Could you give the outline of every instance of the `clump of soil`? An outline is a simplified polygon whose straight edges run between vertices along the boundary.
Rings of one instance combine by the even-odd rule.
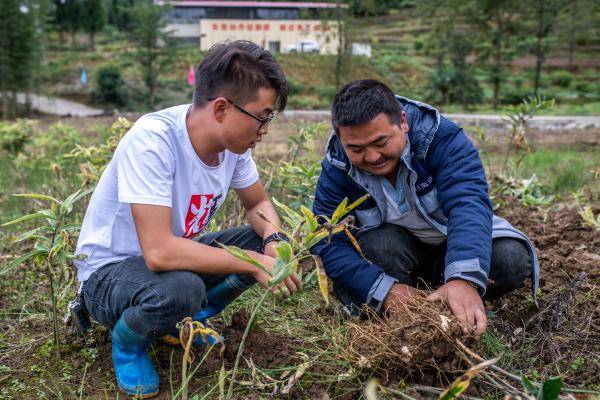
[[[292,354],[290,338],[273,332],[268,332],[256,325],[251,329],[245,342],[244,351],[241,357],[251,358],[257,367],[270,368],[285,365],[292,363],[290,359]],[[235,360],[242,337],[250,318],[250,313],[246,310],[242,310],[233,314],[231,324],[225,327],[222,332],[225,338],[225,343],[226,347],[224,355],[226,360],[233,363]]]
[[[291,338],[272,332],[267,332],[257,325],[256,320],[254,325],[251,329],[246,339],[242,356],[242,365],[244,359],[252,359],[252,361],[258,368],[270,368],[292,364],[293,352],[291,348]],[[216,326],[215,330],[221,334],[224,338],[225,348],[222,353],[218,351],[218,346],[212,350],[205,360],[200,368],[200,374],[218,370],[224,361],[226,369],[232,368],[235,361],[240,343],[247,325],[250,319],[250,313],[246,310],[241,310],[233,313],[230,325],[222,326]]]
[[[459,370],[461,357],[461,353],[455,340],[471,342],[471,338],[465,338],[459,323],[444,303],[432,302],[420,297],[402,306],[406,309],[402,312],[396,312],[387,317],[382,318],[373,314],[368,322],[356,323],[349,323],[349,337],[348,357],[357,369],[370,371],[374,369],[385,379],[389,376],[396,377],[417,378],[422,377],[427,373],[434,372],[445,373]]]

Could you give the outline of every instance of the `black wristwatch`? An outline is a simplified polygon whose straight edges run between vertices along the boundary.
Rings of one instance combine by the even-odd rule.
[[[290,241],[288,237],[284,234],[280,232],[276,232],[272,234],[263,239],[263,251],[267,244],[268,244],[272,242],[276,242],[283,241],[289,242]]]

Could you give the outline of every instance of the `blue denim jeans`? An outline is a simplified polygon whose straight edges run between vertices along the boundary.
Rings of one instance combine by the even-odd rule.
[[[143,258],[139,256],[130,258],[120,262],[107,265],[94,272],[83,285],[82,295],[85,306],[92,318],[101,324],[112,329],[122,315],[130,328],[140,335],[147,338],[157,338],[172,332],[177,322],[188,316],[192,316],[206,304],[206,291],[226,278],[227,275],[203,275],[188,271],[153,272],[149,270]],[[203,235],[197,241],[204,244],[216,247],[220,243],[255,251],[262,252],[262,240],[248,225]],[[243,284],[251,285],[256,282],[251,275],[241,274],[237,276]]]
[[[366,232],[356,238],[366,258],[379,266],[388,274],[397,279],[400,283],[418,287],[436,288],[444,284],[444,277],[446,241],[439,245],[433,245],[422,242],[408,230],[402,227],[384,222],[380,227]],[[527,248],[523,242],[517,239],[509,238],[495,238],[492,242],[491,264],[489,273],[487,290],[484,298],[488,299],[501,296],[513,290],[522,286],[526,278],[531,276],[533,272],[533,265]],[[355,314],[362,304],[348,291],[334,284],[334,290],[340,300]]]

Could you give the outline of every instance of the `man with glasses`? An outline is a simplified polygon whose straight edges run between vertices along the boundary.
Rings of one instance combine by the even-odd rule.
[[[113,362],[118,385],[126,394],[148,398],[159,393],[159,378],[147,353],[149,345],[159,337],[174,343],[177,336],[176,323],[188,315],[201,322],[217,313],[255,282],[266,287],[270,276],[258,268],[229,254],[219,244],[239,246],[270,271],[274,265],[277,241],[287,240],[257,214],[260,210],[276,226],[280,221],[263,188],[250,149],[260,142],[276,112],[285,109],[289,88],[282,70],[269,52],[250,42],[240,41],[213,45],[198,68],[193,104],[174,107],[142,116],[122,139],[95,190],[86,212],[76,252],[87,257],[77,262],[82,299],[86,309],[95,320],[111,329]],[[235,190],[246,210],[250,225],[202,235],[215,213],[223,203],[230,187]],[[295,292],[302,284],[294,274],[276,289],[286,292]],[[197,346],[206,344],[199,340]]]

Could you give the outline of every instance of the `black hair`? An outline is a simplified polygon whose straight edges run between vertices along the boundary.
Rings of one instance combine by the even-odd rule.
[[[387,114],[391,123],[400,125],[402,120],[402,106],[390,88],[377,80],[369,79],[354,81],[342,87],[336,95],[332,107],[332,125],[337,133],[339,126],[352,126],[361,125],[367,123],[381,113]]]
[[[256,99],[258,88],[273,88],[277,93],[278,98],[276,107],[278,111],[284,111],[289,91],[288,84],[282,69],[271,53],[256,44],[249,41],[230,41],[214,44],[206,54],[196,72],[196,81],[193,98],[194,106],[202,107],[207,103],[206,99],[222,96],[242,105]]]

